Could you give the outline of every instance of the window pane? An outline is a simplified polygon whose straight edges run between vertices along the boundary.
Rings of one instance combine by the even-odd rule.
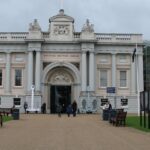
[[[101,70],[100,73],[100,86],[103,87],[107,87],[107,70]]]
[[[21,86],[22,84],[22,70],[15,70],[15,86]]]
[[[2,86],[2,70],[0,70],[0,86]]]
[[[19,98],[14,98],[14,105],[21,105],[21,99]]]
[[[126,71],[120,71],[120,87],[126,87]]]

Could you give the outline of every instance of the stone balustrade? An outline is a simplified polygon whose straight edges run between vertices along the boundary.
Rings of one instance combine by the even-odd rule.
[[[9,32],[11,33],[5,32],[1,32],[0,35],[0,41],[24,41],[27,37],[28,33],[26,32]]]
[[[100,33],[96,33],[96,38],[98,41],[99,42],[104,42],[108,43],[106,42],[115,43],[141,43],[143,42],[142,38],[142,34],[118,34],[112,33],[114,34],[104,33],[105,34]]]
[[[142,34],[119,34],[111,33],[113,34],[105,33],[95,33],[96,39],[98,42],[107,43],[143,43],[142,36]],[[28,32],[0,32],[0,41],[24,41],[28,36]],[[79,32],[74,32],[74,40],[77,40],[81,38],[81,33]],[[49,40],[50,35],[49,32],[43,32],[42,35],[43,33],[43,38],[47,40]]]

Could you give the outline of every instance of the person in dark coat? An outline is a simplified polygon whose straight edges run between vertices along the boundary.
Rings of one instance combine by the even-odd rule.
[[[59,117],[61,117],[62,105],[61,104],[57,104],[57,108],[56,109]]]
[[[41,111],[44,115],[46,112],[46,103],[43,103],[41,107]]]
[[[109,104],[108,110],[111,110],[112,108],[112,106],[109,100],[108,102],[108,106]]]
[[[26,114],[27,112],[28,104],[25,100],[24,104],[24,108]]]
[[[76,116],[77,106],[77,104],[75,100],[72,104],[72,109],[74,118]]]
[[[67,114],[69,118],[70,116],[70,115],[72,112],[72,106],[71,105],[72,104],[68,105],[66,111],[67,109]]]

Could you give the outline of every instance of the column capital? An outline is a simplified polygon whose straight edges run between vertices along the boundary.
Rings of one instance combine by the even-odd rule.
[[[82,54],[86,54],[88,52],[84,50],[83,49]]]
[[[116,52],[111,52],[112,55],[116,55],[118,53]]]
[[[6,50],[8,51],[5,51],[6,54],[11,54],[13,52]]]

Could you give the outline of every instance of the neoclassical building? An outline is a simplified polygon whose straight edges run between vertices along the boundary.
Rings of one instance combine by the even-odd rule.
[[[112,106],[119,108],[121,107],[121,99],[128,99],[128,112],[137,112],[138,106],[137,95],[137,91],[143,91],[143,45],[142,34],[99,33],[95,33],[93,25],[87,20],[80,32],[75,32],[74,27],[74,19],[63,12],[65,11],[61,9],[57,15],[50,18],[49,21],[49,28],[47,32],[43,32],[37,20],[30,24],[28,32],[0,32],[0,107],[11,107],[15,104],[23,113],[23,105],[26,100],[30,108],[31,100],[31,86],[34,85],[34,108],[40,108],[42,103],[46,102],[46,108],[48,113],[56,113],[56,106],[59,102],[63,106],[64,112],[66,106],[76,100],[78,104],[79,112],[85,112],[90,111],[95,112],[99,110],[102,102],[107,99],[111,102]],[[136,61],[132,62],[132,54],[137,43]],[[115,93],[111,93],[108,87],[115,87]],[[139,88],[137,88],[137,73],[138,75]]]

